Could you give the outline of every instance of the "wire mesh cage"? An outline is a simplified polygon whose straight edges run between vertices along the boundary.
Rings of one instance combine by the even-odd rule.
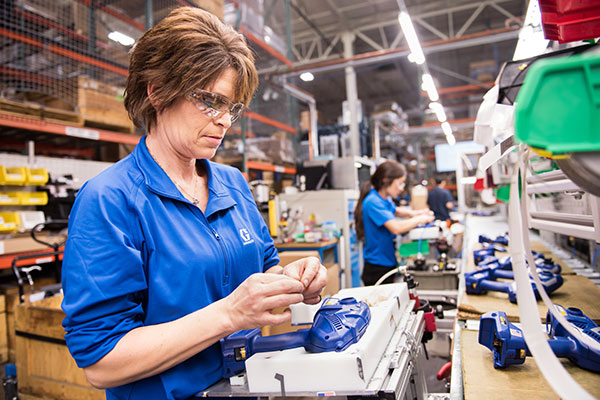
[[[55,119],[80,125],[104,127],[122,131],[132,131],[133,127],[123,106],[123,93],[128,70],[129,50],[150,24],[164,18],[172,9],[182,6],[201,6],[222,15],[222,1],[156,0],[111,1],[89,0],[1,0],[0,5],[0,107],[2,111],[30,115],[38,118]]]
[[[92,127],[124,132],[133,132],[134,128],[123,105],[124,89],[128,73],[129,53],[134,44],[148,27],[156,24],[174,9],[183,6],[196,6],[211,12],[245,34],[254,53],[258,70],[281,64],[284,48],[276,48],[264,43],[281,41],[282,32],[265,31],[248,17],[250,9],[258,15],[263,13],[263,1],[183,0],[54,0],[0,0],[0,113],[24,115],[32,118],[79,126]],[[263,161],[280,164],[294,164],[295,138],[300,105],[278,87],[262,80],[247,112],[229,131],[228,137],[218,154],[225,161],[240,160],[245,152],[248,160]],[[242,130],[247,138],[245,143],[242,139]],[[225,8],[229,9],[230,15],[226,15]]]

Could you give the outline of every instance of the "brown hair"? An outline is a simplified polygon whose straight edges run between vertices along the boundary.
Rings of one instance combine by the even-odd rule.
[[[124,102],[130,117],[136,126],[148,129],[155,123],[157,113],[172,105],[177,99],[194,89],[205,89],[215,82],[228,68],[233,68],[237,74],[234,98],[229,100],[248,105],[258,85],[258,77],[254,64],[254,57],[243,36],[230,26],[224,24],[215,16],[198,8],[182,7],[174,10],[154,27],[144,33],[132,49]],[[148,84],[153,85],[152,105],[147,93]]]
[[[365,198],[373,187],[377,191],[378,191],[391,185],[395,179],[401,178],[406,175],[406,170],[404,166],[396,161],[388,160],[379,165],[371,177],[369,181],[365,182],[361,188],[360,196],[355,209],[354,214],[357,236],[358,240],[364,240],[365,235],[362,211],[362,205]]]

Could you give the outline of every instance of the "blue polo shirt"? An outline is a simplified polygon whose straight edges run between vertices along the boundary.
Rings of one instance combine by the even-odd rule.
[[[204,213],[185,198],[149,154],[144,136],[131,154],[86,183],[78,193],[69,221],[69,232],[62,269],[64,299],[62,306],[66,314],[63,324],[67,346],[79,367],[91,366],[108,353],[126,333],[137,327],[168,322],[182,317],[227,296],[251,274],[264,271],[280,262],[276,249],[244,178],[237,169],[204,160],[198,160],[208,173],[209,200]],[[107,399],[185,399],[215,383],[223,375],[219,343],[207,349],[159,375],[107,390]]]
[[[363,254],[364,260],[370,263],[383,266],[396,267],[397,264],[394,241],[395,235],[390,232],[384,225],[389,220],[395,219],[395,214],[396,206],[389,200],[383,199],[375,189],[371,189],[370,193],[363,199],[362,210],[363,222],[365,234],[365,241]]]

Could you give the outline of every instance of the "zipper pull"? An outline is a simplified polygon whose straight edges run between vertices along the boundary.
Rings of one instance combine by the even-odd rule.
[[[220,236],[214,229],[212,230],[214,235],[217,240],[220,240],[221,237]]]

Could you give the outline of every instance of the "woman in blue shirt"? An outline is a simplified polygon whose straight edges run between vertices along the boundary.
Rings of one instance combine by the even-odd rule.
[[[234,168],[210,162],[227,131],[249,102],[258,82],[252,54],[242,36],[210,14],[197,8],[179,8],[142,36],[132,50],[124,104],[135,124],[148,130],[132,153],[84,185],[78,194],[69,221],[69,234],[63,262],[63,278],[66,342],[75,360],[93,386],[106,389],[107,399],[187,399],[219,380],[222,375],[222,363],[218,340],[235,331],[282,323],[290,318],[289,311],[274,315],[271,310],[300,302],[316,304],[326,283],[326,270],[316,258],[304,259],[282,268],[273,242],[242,174]]]
[[[362,188],[355,212],[355,220],[358,239],[364,241],[364,248],[363,252],[364,266],[362,276],[363,283],[367,286],[373,285],[386,273],[397,266],[394,241],[395,235],[405,233],[419,225],[433,221],[433,217],[428,209],[420,210],[410,210],[396,207],[391,199],[397,197],[404,189],[406,177],[406,171],[404,166],[395,161],[390,160],[379,165],[369,181],[365,182]],[[383,283],[393,283],[393,276],[389,276]]]

